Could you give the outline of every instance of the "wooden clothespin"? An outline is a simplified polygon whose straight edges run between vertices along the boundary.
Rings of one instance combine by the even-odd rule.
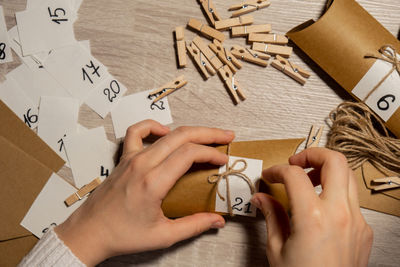
[[[176,46],[177,50],[178,60],[179,67],[185,67],[187,63],[186,56],[186,46],[184,38],[184,27],[180,26],[178,28],[177,26],[175,30],[176,42]]]
[[[178,89],[182,87],[187,84],[187,82],[184,77],[184,75],[181,75],[172,81],[160,87],[149,93],[150,96],[157,96],[153,101],[152,103],[156,103],[156,102],[172,93]]]
[[[285,57],[290,57],[291,54],[293,49],[292,47],[278,45],[261,43],[258,42],[254,42],[252,46],[252,49],[258,51],[264,52],[269,54],[278,55]]]
[[[193,40],[193,42],[200,50],[205,56],[209,61],[211,64],[215,69],[216,70],[220,69],[223,65],[222,63],[216,55],[202,40],[199,36],[196,36]]]
[[[270,4],[271,3],[267,0],[247,0],[249,1],[245,1],[239,4],[233,5],[228,9],[229,11],[238,10],[232,14],[232,17],[235,17],[255,11],[269,6]]]
[[[253,50],[236,45],[234,45],[231,50],[231,53],[237,58],[255,64],[265,67],[268,65],[268,61],[267,61],[271,56],[267,54],[260,52],[253,51]]]
[[[278,55],[277,55],[275,60],[272,61],[271,65],[277,69],[281,71],[290,77],[298,82],[303,85],[306,83],[306,78],[310,78],[310,73],[303,69],[292,63],[288,60]]]
[[[76,192],[67,198],[64,202],[65,203],[67,207],[69,207],[78,201],[82,200],[82,199],[97,188],[102,182],[100,178],[97,178],[88,184],[84,186]]]
[[[400,188],[400,177],[396,176],[392,177],[388,177],[375,179],[371,181],[371,185],[372,185],[381,184],[372,188],[373,191],[381,191],[391,189]]]
[[[187,50],[201,72],[205,79],[207,79],[211,76],[208,74],[215,75],[216,71],[208,60],[194,43],[189,44],[191,45],[186,45]]]
[[[322,126],[317,130],[315,125],[312,125],[309,136],[308,137],[306,145],[306,148],[314,147],[318,147],[321,137],[323,132],[324,126]]]
[[[218,13],[214,5],[211,0],[199,0],[200,3],[204,11],[205,12],[210,23],[214,26],[216,21],[222,20]]]
[[[215,24],[215,28],[218,30],[225,30],[235,26],[248,25],[252,24],[254,20],[252,15],[247,15],[246,16],[242,16],[228,19],[224,20],[216,21]]]
[[[218,58],[224,63],[222,64],[228,65],[234,75],[236,73],[238,69],[242,68],[242,64],[234,57],[230,51],[225,49],[221,43],[218,40],[214,39],[213,43],[209,44],[209,46],[213,52],[217,54]]]
[[[271,24],[260,24],[262,25],[258,25],[240,26],[232,27],[232,37],[239,37],[246,36],[252,33],[269,33],[272,29]]]
[[[197,31],[201,33],[208,38],[212,39],[216,39],[222,42],[226,39],[225,35],[221,32],[212,28],[207,25],[202,24],[201,22],[195,19],[191,18],[188,23],[187,25],[188,27]]]
[[[258,42],[276,44],[286,44],[288,43],[288,39],[287,37],[283,35],[273,34],[266,34],[254,33],[250,33],[248,39],[249,42]]]
[[[234,76],[230,69],[227,65],[224,65],[223,67],[218,70],[219,75],[220,77],[224,82],[229,92],[233,99],[234,103],[234,104],[238,104],[240,100],[244,101],[246,98],[238,82],[236,81]]]

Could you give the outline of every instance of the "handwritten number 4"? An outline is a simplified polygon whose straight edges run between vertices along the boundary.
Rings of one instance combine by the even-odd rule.
[[[62,21],[67,21],[69,20],[65,18],[59,18],[60,16],[61,15],[61,17],[64,16],[66,16],[66,12],[65,10],[61,8],[57,8],[52,12],[50,7],[48,7],[48,11],[50,18],[53,18],[52,21],[58,24],[61,24]],[[62,13],[62,15],[61,14]]]
[[[110,83],[110,90],[109,88],[105,88],[103,91],[104,95],[106,95],[107,96],[109,101],[112,102],[118,96],[116,95],[120,93],[120,87],[119,83],[115,80],[112,80]],[[113,96],[112,94],[113,92]]]

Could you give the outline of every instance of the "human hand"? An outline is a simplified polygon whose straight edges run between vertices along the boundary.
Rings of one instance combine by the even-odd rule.
[[[217,165],[223,165],[228,161],[228,157],[214,148],[201,144],[228,144],[233,140],[234,134],[230,131],[200,127],[181,127],[171,132],[165,127],[154,121],[148,120],[131,126],[127,131],[121,161],[113,172],[65,222],[55,228],[56,233],[80,260],[88,266],[92,266],[112,256],[123,254],[134,253],[168,247],[177,242],[197,235],[211,228],[222,228],[225,222],[222,216],[210,213],[200,213],[173,220],[166,218],[161,209],[161,205],[164,198],[177,181],[191,166],[195,162],[207,162]],[[142,140],[151,133],[162,137],[152,145],[144,149]]]
[[[290,204],[291,218],[289,219],[285,209],[275,200],[266,194],[258,193],[252,198],[252,203],[261,210],[266,218],[267,230],[267,255],[271,266],[367,266],[373,238],[373,231],[366,223],[360,211],[358,199],[357,186],[353,172],[348,167],[346,158],[340,153],[321,148],[311,148],[291,157],[288,165],[278,165],[263,171],[263,178],[272,183],[284,183]],[[315,193],[313,185],[322,184],[323,191],[319,196]],[[303,168],[314,168],[307,174]]]

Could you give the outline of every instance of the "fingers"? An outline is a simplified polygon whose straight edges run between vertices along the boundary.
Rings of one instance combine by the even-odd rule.
[[[133,125],[128,128],[124,142],[123,151],[123,157],[130,156],[135,154],[143,149],[143,144],[142,140],[151,134],[162,136],[166,135],[169,131],[168,127],[164,126],[157,122],[152,120],[145,120]]]
[[[154,170],[158,175],[153,176],[151,182],[159,195],[163,199],[179,178],[184,175],[194,162],[199,163],[203,163],[207,162],[216,165],[222,165],[228,162],[228,156],[212,147],[190,143],[182,146],[176,150],[164,161],[158,166]],[[206,182],[207,177],[204,177]]]
[[[321,183],[324,193],[327,197],[332,196],[336,197],[341,195],[343,197],[348,195],[349,179],[349,170],[346,159],[343,154],[324,148],[309,148],[293,156],[289,160],[289,164],[299,166],[303,168],[309,168],[311,167],[320,170],[320,177]]]
[[[263,178],[272,183],[283,183],[285,187],[289,200],[290,205],[293,213],[303,213],[303,211],[309,210],[318,199],[313,186],[308,176],[303,169],[297,166],[283,165],[277,165],[263,171]]]
[[[267,255],[269,259],[275,261],[279,256],[283,246],[285,242],[289,236],[290,232],[290,225],[288,216],[285,210],[280,203],[271,197],[263,193],[256,193],[253,197],[251,201],[252,204],[262,211],[266,220],[267,232],[268,236]]]
[[[220,129],[201,127],[179,127],[167,136],[155,142],[152,146],[147,148],[145,152],[148,157],[152,159],[153,167],[156,166],[169,156],[173,152],[177,149],[184,144],[188,143],[207,144],[227,144],[231,142],[234,137],[234,133],[231,131],[227,131]]]

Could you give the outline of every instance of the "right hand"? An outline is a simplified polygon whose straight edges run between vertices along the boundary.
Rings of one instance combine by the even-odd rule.
[[[323,148],[311,148],[291,157],[288,165],[278,165],[263,171],[263,178],[271,183],[284,183],[290,204],[291,215],[290,219],[282,206],[270,196],[257,192],[251,202],[262,211],[266,219],[268,236],[267,255],[271,266],[367,266],[373,238],[373,232],[362,216],[359,206],[357,187],[354,174],[348,167],[346,158],[342,154]],[[322,184],[322,193],[318,196],[314,190],[314,185]],[[303,170],[306,168],[314,168],[308,174]]]

